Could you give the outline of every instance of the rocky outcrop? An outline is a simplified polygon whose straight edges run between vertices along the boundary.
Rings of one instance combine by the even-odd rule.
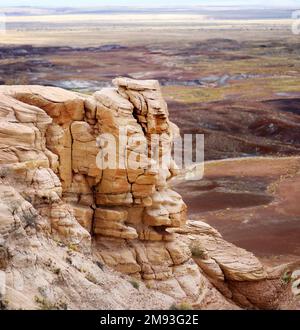
[[[91,96],[74,93],[51,87],[31,86],[0,86],[0,269],[7,274],[8,295],[12,308],[19,306],[17,300],[24,296],[31,301],[26,307],[38,306],[42,300],[32,301],[34,294],[42,290],[45,299],[51,299],[51,306],[61,307],[62,303],[53,305],[56,296],[63,293],[70,309],[78,307],[79,296],[86,287],[86,280],[93,283],[93,289],[83,294],[86,308],[126,308],[133,290],[126,285],[105,301],[100,293],[108,289],[107,283],[114,283],[119,275],[121,284],[132,280],[141,285],[140,296],[150,297],[149,302],[136,307],[144,308],[151,307],[168,308],[173,303],[187,302],[196,308],[278,308],[279,298],[287,289],[276,284],[281,278],[273,279],[254,255],[223,240],[218,232],[205,223],[186,220],[186,206],[179,195],[170,187],[169,180],[179,172],[171,158],[167,167],[161,168],[158,163],[161,158],[170,152],[172,141],[179,129],[169,121],[168,110],[157,81],[138,81],[126,78],[118,78],[113,81],[115,88],[105,88]],[[114,169],[98,166],[107,158],[115,155],[120,165]],[[117,153],[109,149],[103,142],[103,134],[109,134],[115,138]],[[156,159],[149,159],[149,152],[153,152],[151,141],[153,134],[161,141],[155,151],[160,157]],[[264,292],[262,288],[271,286],[273,300],[266,294],[255,300],[253,290]],[[34,263],[38,270],[36,284],[31,279]],[[44,290],[50,282],[54,288],[50,293]],[[69,267],[74,267],[75,272],[71,277]],[[75,294],[77,303],[70,303]],[[112,269],[124,275],[113,273]],[[17,288],[20,281],[23,288]],[[92,294],[90,302],[88,292]]]

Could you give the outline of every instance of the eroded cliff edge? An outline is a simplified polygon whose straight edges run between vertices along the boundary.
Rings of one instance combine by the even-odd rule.
[[[141,148],[137,156],[141,160],[139,168],[111,169],[100,170],[95,161],[99,150],[96,140],[100,133],[109,133],[119,138],[120,127],[126,127],[128,136],[139,135],[147,148],[150,134],[165,135],[167,145],[180,130],[169,121],[167,106],[163,98],[157,81],[138,81],[126,78],[114,79],[115,88],[105,88],[91,96],[69,92],[58,88],[35,86],[0,86],[0,260],[2,307],[13,308],[166,308],[183,302],[195,308],[279,308],[292,299],[289,287],[281,279],[286,267],[266,270],[254,255],[223,240],[218,232],[205,223],[186,220],[186,207],[180,196],[169,187],[168,180],[176,174],[176,166],[171,162],[168,170],[150,170],[146,148]],[[133,146],[129,139],[124,152],[132,152]]]

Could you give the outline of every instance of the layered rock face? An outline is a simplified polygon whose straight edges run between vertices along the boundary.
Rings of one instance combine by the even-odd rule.
[[[165,301],[178,303],[185,300],[197,308],[277,308],[280,304],[280,297],[288,290],[280,283],[280,274],[270,274],[252,254],[225,242],[217,231],[202,222],[186,221],[186,207],[180,196],[170,188],[168,181],[178,172],[172,159],[164,169],[154,164],[166,153],[170,152],[172,141],[179,131],[177,127],[169,121],[167,107],[157,81],[138,81],[126,78],[118,78],[114,80],[115,88],[106,88],[90,96],[65,91],[57,88],[36,86],[0,86],[0,246],[4,252],[0,256],[0,270],[10,273],[12,264],[21,274],[25,261],[18,263],[18,256],[9,257],[9,246],[19,230],[23,238],[34,243],[28,251],[34,254],[34,248],[49,246],[49,239],[74,248],[77,257],[83,263],[91,258],[98,263],[142,281],[150,291],[154,289],[165,295]],[[161,141],[156,151],[159,156],[158,160],[148,158],[153,134]],[[100,166],[107,158],[115,156],[118,164],[114,169]],[[102,142],[105,134],[114,137],[116,150]],[[86,304],[87,308],[99,308],[98,304]],[[29,281],[25,281],[29,287],[34,285]],[[117,304],[111,304],[111,308],[118,308]],[[163,296],[154,296],[154,300]],[[14,287],[14,280],[9,284]]]

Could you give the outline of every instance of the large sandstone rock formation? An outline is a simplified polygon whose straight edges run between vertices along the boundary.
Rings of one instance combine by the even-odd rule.
[[[177,173],[175,164],[171,160],[167,168],[158,168],[149,157],[150,134],[155,134],[163,139],[165,148],[160,145],[158,155],[170,150],[172,140],[178,133],[178,128],[169,121],[167,108],[157,81],[139,81],[119,77],[113,81],[116,88],[105,88],[91,96],[82,95],[51,87],[31,86],[0,86],[0,270],[4,275],[7,290],[2,301],[11,308],[25,307],[60,308],[64,307],[75,308],[168,308],[174,303],[186,302],[197,308],[279,308],[281,295],[286,295],[287,289],[280,280],[281,272],[277,271],[276,275],[265,269],[255,256],[224,241],[218,232],[205,223],[186,220],[186,207],[180,196],[170,188],[168,181]],[[99,153],[104,147],[98,139],[100,134],[110,133],[116,138],[118,148],[124,137],[119,131],[126,133],[126,144],[117,149],[117,159],[126,160],[123,168],[111,169],[100,169],[97,162]],[[128,282],[136,284],[141,282],[138,292]],[[128,164],[126,154],[136,166]],[[137,303],[132,303],[134,291]],[[138,148],[133,137],[138,137]],[[65,299],[57,301],[59,295]]]

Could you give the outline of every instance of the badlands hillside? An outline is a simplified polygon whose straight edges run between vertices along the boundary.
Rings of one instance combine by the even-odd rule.
[[[113,81],[115,88],[105,88],[90,96],[67,91],[54,87],[30,86],[0,86],[0,309],[167,309],[174,308],[191,309],[274,309],[297,308],[296,299],[292,293],[289,275],[296,268],[296,264],[287,264],[271,268],[265,266],[251,253],[225,241],[217,230],[201,220],[187,220],[187,208],[180,195],[170,188],[169,180],[178,173],[172,163],[169,170],[149,170],[147,155],[143,149],[137,156],[144,161],[138,169],[100,170],[95,163],[99,149],[95,138],[101,133],[110,133],[118,138],[120,127],[126,126],[129,135],[138,134],[147,146],[149,134],[168,134],[168,144],[179,131],[177,127],[169,121],[167,105],[162,96],[158,82],[153,80],[139,81],[126,78],[118,78]],[[130,152],[133,146],[128,141],[125,152]]]

